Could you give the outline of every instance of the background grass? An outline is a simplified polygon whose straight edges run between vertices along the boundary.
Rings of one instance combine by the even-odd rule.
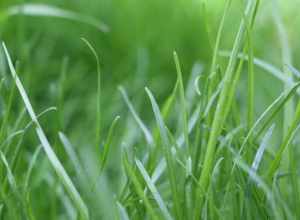
[[[1,0],[0,5],[0,40],[4,41],[17,73],[38,118],[33,120],[27,115],[28,106],[23,105],[24,93],[19,94],[20,85],[16,85],[7,64],[7,58],[1,47],[0,66],[1,81],[0,100],[0,179],[0,219],[224,219],[300,219],[300,213],[297,208],[300,202],[298,170],[299,142],[297,135],[299,120],[299,101],[297,93],[299,46],[300,33],[297,29],[300,23],[298,12],[300,1],[261,1],[252,27],[251,16],[243,15],[246,3],[242,1],[213,1],[175,0],[171,2],[158,0],[146,1],[129,0],[29,1]],[[255,56],[279,69],[279,77],[292,77],[293,83],[280,81],[269,72],[251,63],[251,50]],[[41,5],[48,8],[47,16],[27,16],[18,11],[12,16],[8,15],[13,6],[25,4],[35,6],[36,13],[41,11]],[[225,52],[231,52],[235,48],[249,56],[249,63],[233,55],[231,59],[234,65],[226,71],[229,59]],[[49,7],[71,12],[78,20],[49,16]],[[45,142],[40,143],[37,136],[40,125],[56,156],[45,152]],[[229,4],[220,38],[219,50],[214,53],[218,31],[227,2]],[[104,32],[81,20],[84,16],[106,26],[109,30]],[[233,44],[240,22],[245,22],[243,37]],[[221,82],[227,76],[229,85],[227,90]],[[55,156],[63,166],[57,169]],[[253,72],[253,84],[249,82]],[[178,56],[172,57],[175,50]]]

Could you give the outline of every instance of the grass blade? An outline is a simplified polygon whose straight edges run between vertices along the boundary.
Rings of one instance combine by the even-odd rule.
[[[130,219],[126,210],[120,202],[116,202],[118,210],[119,210],[120,220],[130,220]]]
[[[44,17],[50,17],[61,18],[75,21],[87,24],[94,27],[99,30],[103,32],[109,32],[109,27],[105,24],[97,19],[68,10],[62,9],[58,7],[50,5],[45,4],[33,3],[25,3],[27,4],[23,4],[12,6],[1,12],[2,13],[7,17],[19,15],[33,16]]]
[[[167,170],[171,187],[174,205],[174,211],[176,218],[177,219],[181,219],[181,208],[179,203],[178,190],[178,184],[176,179],[175,170],[175,163],[174,163],[171,151],[171,144],[168,137],[168,133],[161,114],[158,106],[151,92],[148,88],[145,88],[146,91],[149,97],[158,127],[163,144],[163,150],[166,161],[167,166]]]
[[[80,195],[65,170],[63,166],[57,157],[40,125],[36,115],[33,109],[25,90],[19,78],[18,77],[13,65],[9,54],[4,42],[2,43],[5,53],[6,57],[10,70],[12,76],[15,82],[27,110],[27,111],[35,125],[35,129],[38,137],[48,158],[50,162],[57,174],[60,180],[69,194],[78,210],[78,211],[83,219],[89,219],[89,215],[88,210]]]
[[[116,116],[116,117],[113,121],[109,129],[108,135],[103,148],[103,152],[101,156],[100,173],[104,169],[108,156],[109,150],[110,150],[113,139],[113,137],[116,125],[120,118],[120,116]]]
[[[124,167],[128,176],[132,182],[135,188],[136,192],[141,199],[142,199],[149,214],[152,218],[151,219],[159,220],[157,219],[159,219],[156,214],[149,200],[145,194],[143,188],[136,175],[126,156],[126,154],[123,158],[123,161]]]
[[[261,143],[257,151],[253,162],[251,168],[253,170],[256,172],[262,159],[264,152],[270,139],[274,129],[275,125],[273,124],[268,130],[265,135],[262,139]]]
[[[96,110],[96,131],[96,150],[97,150],[100,143],[100,139],[101,135],[100,136],[101,128],[101,75],[100,64],[100,60],[98,55],[95,49],[87,39],[83,38],[80,39],[85,43],[92,53],[96,60],[97,70],[97,97],[96,101],[97,105]]]
[[[173,219],[170,214],[163,200],[154,184],[151,179],[143,165],[137,158],[135,161],[137,166],[145,181],[149,189],[158,205],[162,212],[166,220],[172,220]]]
[[[153,138],[151,133],[144,123],[143,122],[138,115],[129,99],[127,94],[125,90],[122,86],[119,86],[118,88],[125,102],[134,118],[138,125],[142,131],[148,144],[151,146],[153,145]]]
[[[225,72],[224,79],[224,84],[222,88],[218,102],[217,107],[212,124],[212,128],[209,136],[206,153],[205,153],[203,166],[201,174],[199,180],[199,186],[197,194],[196,208],[195,219],[200,219],[201,211],[204,200],[203,196],[207,190],[209,185],[210,179],[210,174],[212,170],[215,150],[219,134],[220,134],[224,121],[225,122],[228,106],[232,103],[228,103],[228,98],[233,92],[235,88],[231,85],[234,81],[234,70],[237,62],[237,58],[239,51],[242,47],[245,31],[245,23],[242,19],[238,33],[236,37],[230,59]],[[259,1],[248,1],[246,6],[245,13],[246,18],[250,17],[249,22],[252,23],[254,16],[255,9]]]
[[[81,176],[83,173],[83,169],[81,165],[80,161],[76,154],[75,150],[74,150],[72,145],[71,143],[64,133],[60,132],[59,133],[59,138],[62,144],[74,167],[78,176]]]
[[[282,158],[284,150],[290,145],[293,138],[297,130],[297,128],[300,122],[300,101],[297,106],[296,112],[293,120],[281,145],[280,145],[279,149],[276,154],[274,159],[271,164],[268,173],[268,180],[270,180],[271,181],[276,171],[280,164],[280,162]]]
[[[177,78],[179,85],[179,93],[181,110],[183,118],[183,130],[185,141],[186,147],[190,152],[189,142],[188,123],[188,117],[186,104],[184,88],[183,83],[182,75],[182,71],[180,65],[179,59],[177,53],[174,51],[173,55],[177,73]]]

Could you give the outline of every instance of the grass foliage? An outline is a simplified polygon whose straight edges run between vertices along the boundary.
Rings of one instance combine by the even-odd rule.
[[[65,9],[68,4],[57,6],[41,3],[8,4],[0,10],[0,23],[5,25],[0,31],[3,42],[0,57],[0,105],[1,109],[0,144],[0,219],[118,219],[122,220],[155,219],[179,220],[188,219],[300,219],[300,190],[298,170],[300,114],[299,89],[300,73],[294,65],[293,52],[297,55],[291,43],[279,1],[272,1],[272,14],[266,15],[268,4],[258,0],[239,1],[227,0],[223,4],[206,1],[174,1],[174,7],[157,0],[143,3],[132,1],[118,4],[122,12],[127,12],[128,16],[109,15],[102,11],[104,20],[111,21],[107,24],[92,16],[74,9]],[[48,18],[49,25],[66,20],[84,28],[77,40],[69,39],[77,31],[71,23],[61,24],[73,30],[59,39],[66,39],[66,56],[61,43],[47,45],[41,38],[52,39],[55,29],[49,27],[50,36],[30,34],[31,38],[27,43],[27,21],[33,21],[41,25]],[[167,25],[156,20],[142,20],[152,8],[161,20],[161,7],[171,14],[166,19]],[[278,53],[274,53],[272,44],[268,47],[268,39],[259,40],[260,32],[270,33],[278,42]],[[201,23],[201,29],[184,29],[184,19]],[[153,30],[145,34],[147,22]],[[12,33],[15,26],[20,27],[15,37]],[[107,10],[111,9],[107,0],[107,5],[101,3]],[[158,28],[167,29],[155,35]],[[221,18],[214,10],[223,11]],[[124,32],[123,25],[132,25]],[[199,41],[203,46],[199,56]],[[57,26],[62,32],[64,26]],[[178,11],[180,7],[187,12]],[[86,10],[93,11],[93,6]],[[51,75],[50,71],[59,72]]]

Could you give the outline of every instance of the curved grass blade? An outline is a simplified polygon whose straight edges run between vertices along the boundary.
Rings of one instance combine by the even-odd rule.
[[[278,220],[282,219],[282,217],[277,208],[274,196],[270,188],[269,187],[257,173],[248,166],[242,159],[239,155],[240,154],[235,153],[233,149],[230,149],[231,152],[235,155],[234,162],[236,164],[244,171],[246,172],[251,179],[251,180],[255,182],[259,188],[261,188],[266,195],[274,214],[275,219],[279,219]]]
[[[134,118],[137,123],[141,129],[144,135],[147,142],[150,146],[152,146],[154,142],[153,139],[151,132],[149,130],[143,122],[138,115],[129,99],[127,94],[125,90],[122,86],[119,86],[118,88],[126,104]]]
[[[245,31],[245,23],[243,19],[242,21],[237,34],[235,40],[232,52],[225,72],[224,79],[224,84],[222,88],[222,92],[220,94],[216,110],[214,116],[212,124],[212,128],[208,140],[207,149],[205,153],[203,166],[201,174],[199,180],[199,187],[197,192],[195,214],[195,219],[199,219],[201,215],[201,210],[203,205],[204,199],[204,195],[208,188],[210,181],[210,174],[212,170],[214,158],[215,149],[217,144],[218,137],[220,133],[228,111],[227,112],[228,107],[231,103],[227,100],[233,93],[236,87],[231,84],[236,81],[234,73],[234,70],[237,62],[237,58],[239,51],[242,47],[244,39]],[[255,10],[259,1],[248,1],[245,10],[245,15],[247,19],[248,17],[251,24],[255,17]]]
[[[175,172],[175,164],[172,156],[171,149],[171,144],[168,137],[168,133],[164,122],[158,106],[150,90],[146,87],[145,89],[150,99],[150,100],[155,117],[159,130],[162,141],[162,146],[164,154],[165,159],[166,159],[167,170],[171,187],[172,194],[174,205],[174,211],[176,218],[176,219],[180,219],[181,215],[181,210],[179,202],[180,201],[178,197],[178,189]]]
[[[63,166],[57,157],[50,144],[45,134],[40,125],[36,115],[33,109],[26,92],[19,78],[18,77],[13,65],[9,54],[4,42],[2,43],[5,53],[6,57],[10,70],[12,76],[16,84],[20,94],[22,98],[28,113],[32,120],[35,125],[35,129],[38,137],[48,158],[50,162],[57,174],[60,180],[69,194],[73,201],[78,211],[83,219],[88,220],[89,216],[88,210],[80,195],[74,185],[70,178],[66,172]]]
[[[293,94],[295,94],[299,86],[300,86],[300,82],[297,82],[289,91],[285,91],[281,93],[279,97],[275,99],[276,100],[269,105],[269,106],[261,115],[256,121],[252,127],[249,131],[243,142],[239,151],[240,154],[244,149],[245,145],[247,144],[249,139],[254,132],[255,129],[260,125],[261,125],[259,130],[256,134],[257,137],[264,129],[268,124],[274,117],[282,108],[287,101],[291,98]]]
[[[73,11],[67,10],[54,6],[46,4],[32,3],[25,3],[27,4],[23,4],[12,6],[0,12],[4,15],[4,19],[8,17],[19,15],[31,16],[46,17],[52,17],[65,19],[74,21],[87,24],[103,32],[109,32],[109,27],[105,24],[97,19],[94,18],[89,16],[83,15],[79,13]]]
[[[173,52],[174,60],[175,64],[177,73],[177,78],[179,85],[179,94],[180,100],[181,112],[183,119],[183,131],[185,140],[186,148],[190,151],[189,141],[188,124],[188,116],[186,104],[184,88],[182,76],[182,72],[178,56],[176,52],[176,51]]]
[[[96,60],[97,70],[97,97],[96,101],[97,105],[96,114],[96,150],[97,150],[100,143],[101,122],[102,118],[101,120],[101,76],[100,61],[99,57],[95,49],[87,39],[83,38],[80,39],[87,45],[87,46],[92,53]]]
[[[14,177],[7,160],[5,156],[1,150],[0,153],[0,157],[6,169],[7,174],[7,178],[10,186],[14,192],[15,193],[19,192],[18,191],[16,182]]]
[[[108,156],[109,150],[110,150],[113,139],[113,137],[116,125],[120,118],[120,116],[116,116],[111,125],[109,129],[108,135],[103,148],[104,148],[101,158],[100,168],[100,172],[102,172],[105,166]]]
[[[135,161],[138,168],[146,183],[149,189],[158,205],[166,220],[172,220],[173,219],[166,206],[156,187],[152,181],[149,175],[141,162],[137,159]]]
[[[255,157],[251,166],[251,169],[255,172],[257,172],[259,165],[261,161],[266,148],[269,141],[273,132],[275,125],[273,124],[268,130],[265,135],[262,139],[261,143],[256,153]]]
[[[29,189],[29,183],[30,179],[34,166],[35,165],[39,154],[40,154],[42,147],[40,144],[36,149],[30,161],[29,166],[27,170],[24,184],[24,192],[25,190],[26,194],[28,194],[30,190]]]
[[[60,132],[59,133],[59,138],[62,143],[62,144],[74,167],[78,176],[80,177],[83,173],[83,169],[81,165],[80,161],[76,154],[75,150],[74,150],[72,145],[71,143],[64,133]]]
[[[126,155],[123,156],[123,161],[124,167],[129,178],[132,182],[134,186],[135,190],[138,195],[143,201],[148,212],[151,217],[151,219],[157,220],[159,219],[156,214],[154,210],[154,208],[151,204],[147,196],[145,195],[142,184],[139,181],[135,173],[135,172],[129,162]]]
[[[271,164],[268,173],[268,180],[270,180],[271,181],[276,171],[280,164],[281,159],[283,155],[285,149],[290,145],[293,138],[297,130],[297,128],[300,122],[300,101],[298,104],[294,118],[290,126],[284,139],[277,152],[274,159]]]

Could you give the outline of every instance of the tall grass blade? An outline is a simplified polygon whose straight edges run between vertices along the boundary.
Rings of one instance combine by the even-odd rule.
[[[101,75],[100,64],[100,60],[98,55],[95,49],[92,45],[87,39],[83,38],[80,39],[87,45],[87,46],[92,53],[96,60],[97,70],[97,95],[96,104],[97,102],[96,111],[96,150],[97,150],[100,143],[100,139],[101,135],[100,136],[101,128],[101,88]]]
[[[143,122],[138,115],[129,99],[127,94],[125,90],[122,86],[119,86],[118,88],[125,102],[134,118],[138,125],[142,131],[148,144],[151,146],[153,145],[153,138],[151,133],[144,123]]]
[[[80,195],[65,170],[61,163],[58,159],[41,127],[24,88],[19,78],[18,77],[13,65],[9,54],[4,42],[2,43],[10,70],[17,87],[22,98],[28,113],[35,125],[35,129],[38,137],[48,158],[50,162],[57,174],[60,180],[63,184],[68,192],[82,218],[86,220],[89,219],[89,215],[88,210]]]
[[[189,143],[188,124],[188,116],[186,104],[184,88],[182,76],[182,72],[178,56],[176,52],[175,51],[173,52],[174,60],[175,64],[177,73],[177,78],[179,85],[179,94],[180,100],[181,112],[183,119],[183,131],[185,140],[186,148],[190,150]]]
[[[168,133],[158,106],[156,102],[154,97],[151,92],[148,88],[145,88],[146,91],[150,99],[150,100],[155,117],[159,130],[162,141],[162,146],[167,166],[167,170],[171,187],[172,194],[174,205],[174,212],[177,220],[181,218],[181,208],[180,208],[177,182],[176,177],[175,166],[173,158],[171,151],[171,144],[168,137]]]
[[[137,159],[135,161],[138,168],[146,183],[155,200],[156,201],[164,216],[166,220],[172,220],[171,214],[169,212],[161,196],[156,187],[152,181],[149,175],[141,162]]]

